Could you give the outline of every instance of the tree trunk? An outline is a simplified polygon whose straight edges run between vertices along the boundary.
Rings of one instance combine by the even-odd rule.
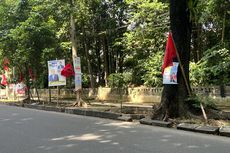
[[[195,27],[195,28],[192,33],[193,50],[192,48],[191,52],[192,56],[191,59],[192,57],[195,63],[196,63],[200,60],[201,56],[201,49],[202,51],[201,42],[201,31],[202,25],[198,23],[194,23]]]
[[[189,80],[189,67],[190,51],[191,29],[191,25],[189,19],[189,12],[187,2],[187,0],[170,0],[170,25],[175,44],[179,54],[182,66],[184,70],[185,74],[187,80]],[[185,100],[188,96],[188,91],[180,68],[178,68],[178,84],[176,85],[164,85],[164,88],[162,92],[162,97],[160,106],[155,112],[152,118],[161,117],[161,119],[166,120],[169,118],[173,118],[181,116],[186,116],[187,114],[187,107],[185,104]]]
[[[96,37],[95,42],[96,40],[96,50],[97,64],[97,70],[98,74],[97,75],[98,79],[97,77],[97,82],[99,86],[102,85],[102,75],[101,64],[100,47],[101,49],[100,45],[101,47],[100,43],[100,39]]]
[[[73,15],[71,11],[70,18],[70,39],[72,47],[72,55],[73,61],[77,56],[77,47],[76,32],[75,21]],[[81,95],[80,92],[82,92],[78,90],[77,92],[76,90],[76,103],[74,105],[82,106],[83,104],[81,99]],[[73,9],[74,5],[74,0],[70,0],[71,9]]]
[[[91,88],[93,91],[94,93],[95,89],[95,83],[94,79],[93,74],[91,63],[89,55],[88,44],[86,38],[86,36],[84,28],[83,29],[83,34],[84,32],[83,38],[84,36],[83,40],[85,53],[87,61],[88,68],[88,72],[90,76],[90,82]]]
[[[108,44],[107,40],[106,35],[102,38],[104,38],[103,43],[104,41],[103,45],[103,49],[104,61],[104,69],[105,75],[104,73],[105,86],[107,87],[108,86],[108,82],[109,70],[109,61],[108,48]]]

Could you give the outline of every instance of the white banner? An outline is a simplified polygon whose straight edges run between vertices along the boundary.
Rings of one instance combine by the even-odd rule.
[[[80,74],[75,73],[75,90],[77,91],[81,89],[82,87],[82,75]]]
[[[76,57],[76,59],[75,57],[73,62],[74,66],[74,72],[79,74],[80,72],[81,74],[81,64],[80,57]]]
[[[64,68],[65,64],[65,60],[51,60],[53,61],[48,61],[48,69],[49,73],[48,73],[49,75],[48,76],[49,86],[59,86],[66,85],[66,79],[65,77],[61,75],[61,70]]]
[[[73,61],[74,65],[75,79],[75,90],[77,91],[82,88],[82,77],[81,68],[81,64],[80,57],[76,57],[76,59],[75,57]]]

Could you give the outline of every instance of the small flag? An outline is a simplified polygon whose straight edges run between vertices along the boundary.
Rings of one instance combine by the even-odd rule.
[[[19,78],[18,82],[20,83],[24,81],[24,77],[22,73],[20,71]]]
[[[4,57],[3,62],[3,67],[5,71],[8,71],[9,69],[8,65],[10,64],[10,63],[7,57]]]
[[[162,74],[164,73],[164,69],[169,66],[172,66],[173,64],[173,60],[176,56],[176,50],[174,45],[172,35],[170,31],[168,35],[168,39],[167,41],[165,53],[164,58],[164,62],[162,66]]]
[[[63,69],[62,68],[61,75],[65,76],[67,78],[75,75],[73,68],[71,64],[67,64]]]
[[[10,68],[6,65],[3,66],[5,71],[8,71],[9,69]]]
[[[28,69],[30,78],[33,80],[35,80],[35,76],[31,68],[29,67]]]
[[[8,84],[7,79],[5,75],[6,74],[2,74],[2,77],[1,84],[5,86]]]

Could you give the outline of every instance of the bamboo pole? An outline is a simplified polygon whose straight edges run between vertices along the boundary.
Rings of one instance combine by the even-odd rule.
[[[189,96],[192,96],[192,92],[189,86],[189,84],[185,74],[183,66],[176,46],[174,39],[172,34],[172,40],[176,51],[176,55],[179,63],[183,78],[185,82],[185,83]],[[200,101],[200,105],[202,112],[204,118],[206,123],[207,123],[207,116],[202,103]]]

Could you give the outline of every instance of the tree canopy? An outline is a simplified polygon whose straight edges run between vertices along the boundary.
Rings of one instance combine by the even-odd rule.
[[[91,0],[87,1],[83,0],[73,0],[75,4],[73,8],[68,0],[0,0],[0,59],[2,62],[5,56],[10,60],[10,67],[16,66],[17,74],[21,71],[26,75],[26,67],[31,67],[36,75],[38,86],[42,88],[47,87],[47,61],[55,59],[65,59],[67,63],[72,61],[71,53],[70,32],[70,14],[72,13],[75,20],[78,55],[82,59],[83,87],[90,87],[90,81],[89,76],[91,75],[96,83],[95,86],[119,86],[119,81],[126,86],[131,85],[162,86],[162,81],[161,68],[166,41],[166,35],[169,30],[169,2],[165,0]],[[229,49],[230,43],[230,4],[229,0],[211,0],[207,1],[193,0],[189,0],[190,18],[192,23],[190,69],[190,76],[192,85],[217,85],[221,83],[229,85],[230,71]],[[67,87],[72,87],[71,81]]]

